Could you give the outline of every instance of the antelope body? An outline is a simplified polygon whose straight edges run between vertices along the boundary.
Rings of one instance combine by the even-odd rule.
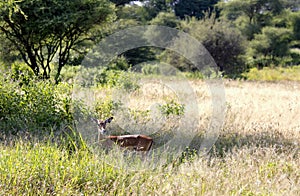
[[[113,142],[121,147],[132,150],[139,151],[148,151],[150,150],[153,143],[153,139],[151,137],[144,135],[139,134],[131,135],[110,136],[106,135],[107,131],[106,130],[106,124],[111,122],[113,118],[114,117],[111,117],[104,121],[103,121],[96,119],[92,119],[97,123],[98,133],[98,141],[102,143],[106,146],[111,146],[112,142]]]

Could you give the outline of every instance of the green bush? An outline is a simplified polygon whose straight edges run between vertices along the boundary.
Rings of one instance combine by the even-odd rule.
[[[160,105],[159,108],[160,112],[167,117],[174,116],[180,116],[184,115],[184,111],[185,107],[184,105],[176,102],[175,100],[171,99],[166,102],[166,104]]]
[[[76,78],[76,76],[79,72],[83,71],[81,66],[64,66],[61,72],[59,80],[61,81],[59,82],[67,82],[71,84],[72,83],[73,83]]]
[[[205,48],[210,54],[221,71],[226,75],[232,77],[236,77],[237,75],[245,70],[244,64],[244,60],[243,56],[245,52],[247,42],[245,38],[237,29],[233,28],[231,24],[225,21],[220,21],[216,20],[212,17],[204,20],[197,20],[194,18],[190,18],[185,20],[181,22],[181,29],[188,33],[202,43]],[[171,58],[171,63],[178,67],[182,65],[187,60],[183,61],[175,57],[176,58]],[[190,43],[181,42],[183,43],[177,43],[182,47],[191,47],[186,45]],[[192,68],[193,66],[187,64],[191,63],[185,63]],[[190,69],[190,68],[186,70],[198,70],[196,69]],[[205,64],[197,66],[205,66]],[[179,63],[179,65],[176,64]]]
[[[138,83],[137,82],[138,78],[133,73],[129,72],[122,71],[118,70],[109,70],[103,69],[100,74],[95,77],[96,84],[101,86],[108,87],[114,87],[126,90],[127,91],[133,91],[138,89],[139,87]]]
[[[118,103],[108,99],[109,100],[104,100],[97,102],[96,101],[95,107],[95,111],[99,119],[105,119],[110,117],[113,116],[113,110],[115,110],[119,108],[120,107],[120,103]]]
[[[292,35],[292,34],[291,30],[286,28],[269,27],[265,27],[262,29],[262,33],[259,34],[255,34],[255,36],[253,40],[249,43],[248,53],[248,57],[253,59],[253,62],[254,66],[257,65],[261,67],[268,66],[271,64],[279,65],[283,59],[283,57],[284,57],[288,56],[289,52],[289,45],[291,41]]]
[[[273,68],[265,67],[262,69],[253,68],[249,70],[249,72],[242,74],[245,78],[249,80],[262,81],[279,81],[283,80],[292,81],[300,81],[300,66],[291,66],[293,67],[288,67],[282,68],[284,67],[279,67]]]
[[[19,81],[21,85],[23,84],[27,84],[29,83],[31,79],[35,77],[34,72],[32,70],[26,63],[22,62],[14,62],[11,66],[11,76],[13,80],[18,81]]]
[[[144,110],[134,109],[128,108],[129,114],[130,114],[130,118],[134,120],[136,122],[140,124],[147,124],[145,123],[149,122],[150,118],[150,110]]]
[[[148,65],[144,65],[142,68],[142,73],[146,75],[159,75],[160,73],[160,69],[158,65],[156,64],[154,65],[150,64],[146,64]]]
[[[184,76],[190,79],[204,79],[205,78],[202,72],[198,71],[193,71],[195,72],[186,72],[185,71]]]
[[[44,81],[30,80],[26,82],[27,84],[21,83],[24,81],[12,81],[10,75],[2,75],[0,78],[0,130],[4,132],[16,134],[20,131],[26,132],[31,131],[38,131],[49,130],[49,128],[58,127],[66,123],[70,123],[72,119],[71,102],[71,90],[69,85],[63,84],[55,85],[49,82]]]
[[[108,65],[108,69],[113,70],[120,70],[127,71],[130,67],[130,66],[127,61],[127,60],[124,56],[120,56],[122,57],[119,57]]]
[[[112,88],[114,87],[126,90],[127,91],[133,91],[139,88],[137,81],[138,80],[137,76],[132,73],[132,72],[113,69],[103,68],[96,67],[90,68],[79,66],[75,67],[68,67],[63,71],[62,72],[62,76],[61,81],[69,82],[72,83],[74,82],[83,87],[99,86],[104,87],[108,87]]]

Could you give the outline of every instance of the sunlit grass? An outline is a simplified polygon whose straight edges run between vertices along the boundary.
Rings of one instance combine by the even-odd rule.
[[[154,194],[163,195],[187,195],[227,194],[240,195],[259,194],[266,195],[270,194],[279,195],[299,195],[299,179],[300,171],[299,167],[300,159],[295,151],[288,154],[284,153],[277,153],[272,147],[266,148],[256,148],[258,147],[236,149],[222,157],[207,157],[197,158],[191,162],[181,164],[178,168],[149,170],[139,170],[138,164],[136,167],[137,171],[126,170],[126,168],[115,168],[110,165],[106,159],[112,158],[107,155],[95,155],[90,153],[86,150],[80,150],[72,154],[55,146],[47,144],[32,144],[18,143],[14,148],[1,146],[0,173],[0,195],[7,195],[35,194],[42,195],[50,194],[67,195],[91,194],[144,195]]]
[[[248,80],[261,81],[300,81],[300,66],[294,66],[290,67],[280,67],[272,68],[266,67],[260,70],[256,69],[258,68],[253,68],[248,72],[243,74],[243,76],[247,78]]]
[[[20,142],[13,147],[1,146],[0,173],[0,195],[17,195],[34,193],[39,195],[52,194],[64,194],[62,195],[79,194],[82,190],[86,193],[94,193],[106,191],[116,178],[120,178],[122,175],[126,175],[126,171],[116,170],[91,154],[86,150],[77,151],[71,154],[66,150],[59,148],[54,145],[38,143],[34,144]]]
[[[143,161],[154,161],[150,155],[145,159],[131,158],[127,155],[116,151],[105,152],[100,147],[91,149],[91,146],[74,149],[70,151],[66,146],[56,144],[52,142],[36,142],[19,140],[14,144],[0,144],[0,195],[29,195],[33,194],[42,195],[48,194],[53,195],[182,195],[300,195],[300,158],[299,154],[300,132],[299,116],[300,112],[300,83],[265,83],[230,81],[224,81],[226,94],[226,117],[223,128],[215,145],[207,156],[193,158],[177,164],[158,165],[147,170]],[[127,106],[138,111],[143,111],[153,104],[164,100],[161,95],[173,97],[175,93],[159,85],[149,85],[131,94],[130,101]],[[193,88],[198,100],[201,118],[197,124],[197,131],[204,131],[211,115],[210,94],[205,82],[193,80],[190,84]],[[161,123],[166,123],[163,128],[158,130],[166,131],[171,128],[173,121],[170,119]],[[178,88],[178,92],[189,98],[189,92]],[[196,147],[201,140],[196,138],[191,143],[191,147]],[[128,124],[128,132],[139,128]],[[117,123],[118,119],[111,123],[112,130]],[[146,123],[141,125],[139,131],[143,131]],[[189,131],[187,127],[180,130],[184,133]],[[154,142],[159,142],[157,137]]]

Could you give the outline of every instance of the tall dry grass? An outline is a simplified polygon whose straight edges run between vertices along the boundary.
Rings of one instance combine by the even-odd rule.
[[[224,81],[226,97],[226,114],[224,124],[217,141],[208,155],[199,157],[193,157],[173,167],[159,167],[149,170],[143,170],[143,162],[132,162],[134,170],[129,170],[125,167],[114,168],[112,163],[120,162],[122,164],[122,154],[112,156],[104,153],[94,154],[84,149],[71,154],[55,146],[47,144],[29,145],[19,144],[15,147],[0,147],[0,195],[27,194],[91,195],[225,195],[300,195],[300,158],[299,153],[300,131],[300,83],[287,82],[279,83],[246,82],[236,81]],[[138,131],[149,134],[159,131],[153,135],[156,139],[156,143],[167,141],[172,138],[172,134],[165,134],[172,130],[179,132],[195,134],[204,132],[209,124],[212,113],[211,104],[211,95],[206,82],[193,80],[188,83],[194,91],[187,90],[179,81],[170,81],[146,82],[138,90],[126,97],[125,107],[138,111],[143,111],[149,109],[151,117],[157,117],[153,120],[146,120],[140,125],[133,120],[125,122],[120,119],[113,123],[111,128],[117,127],[133,133]],[[164,103],[168,99],[175,99],[186,98],[182,100],[187,105],[189,100],[195,93],[198,106],[186,109],[186,116],[170,118],[163,117],[156,109],[157,103]],[[191,145],[195,147],[201,140],[201,134],[192,140]],[[184,119],[183,126],[178,127],[176,123]],[[98,97],[104,97],[110,93],[105,92]],[[193,132],[188,128],[195,128],[197,133]],[[197,111],[197,119],[192,118]],[[115,115],[122,118],[121,113]],[[183,134],[184,138],[189,134]]]
[[[222,131],[219,132],[221,137],[231,135],[236,140],[260,144],[257,138],[261,138],[264,143],[268,142],[271,144],[288,143],[298,146],[300,139],[300,83],[294,82],[269,83],[265,82],[251,82],[233,81],[225,80],[224,83],[226,104],[224,125]],[[188,116],[182,118],[189,120],[182,125],[192,127],[196,127],[199,132],[206,130],[209,125],[212,115],[212,106],[213,104],[210,89],[206,82],[202,81],[188,81],[188,85],[185,81],[150,81],[144,83],[138,91],[126,96],[125,106],[134,110],[150,110],[151,118],[155,119],[154,123],[150,120],[150,131],[161,130],[161,126],[168,124],[157,109],[157,105],[165,103],[169,99],[174,99],[186,106],[185,114]],[[126,128],[130,129],[130,125],[134,122],[129,121]],[[185,127],[181,127],[183,132],[188,131]],[[137,127],[137,131],[141,131],[141,127]],[[122,118],[123,113],[120,113],[120,118]],[[189,89],[185,86],[190,85]],[[145,127],[149,126],[145,123]],[[197,105],[191,105],[196,103]]]

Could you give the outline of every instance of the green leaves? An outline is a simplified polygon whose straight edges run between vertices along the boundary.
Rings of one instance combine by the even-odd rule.
[[[10,82],[8,77],[1,77],[0,80],[0,130],[5,132],[14,133],[21,131],[27,132],[30,131],[42,131],[54,127],[58,127],[64,124],[70,123],[72,119],[71,102],[71,97],[70,86],[62,84],[56,86],[48,82],[41,82],[36,80],[32,80],[25,84],[24,83],[20,86],[21,83],[17,82]]]
[[[262,29],[262,33],[260,34],[256,34],[254,39],[250,42],[250,48],[248,53],[254,57],[254,58],[259,60],[268,58],[269,57],[272,63],[276,63],[274,60],[278,57],[283,57],[287,55],[289,51],[289,44],[292,38],[292,32],[290,29],[273,27],[266,27]],[[271,62],[266,62],[268,64]]]
[[[234,0],[224,3],[219,3],[218,6],[222,11],[221,13],[225,18],[230,20],[234,22],[237,28],[238,28],[246,35],[248,39],[253,39],[255,33],[259,33],[260,29],[265,26],[270,25],[272,17],[280,14],[283,10],[283,2],[280,0],[240,0]]]
[[[175,7],[174,5],[174,9],[176,16],[178,16],[183,19],[184,18],[188,16],[193,16],[199,19],[204,17],[205,16],[204,12],[208,12],[210,16],[214,11],[214,5],[220,0],[209,0],[211,1],[203,0],[188,0],[190,1],[182,0],[176,0],[178,1],[174,1]]]
[[[168,103],[159,106],[159,111],[160,109],[161,113],[167,117],[172,116],[180,116],[184,115],[185,106],[182,104],[176,102],[176,101],[172,99],[168,101],[166,102]]]
[[[62,67],[69,62],[71,52],[74,52],[75,47],[80,43],[91,38],[91,31],[97,26],[105,24],[114,20],[114,6],[107,0],[70,0],[66,1],[62,0],[36,0],[32,1],[23,1],[15,2],[15,6],[19,7],[22,12],[12,12],[7,1],[0,8],[0,29],[16,48],[20,53],[25,63],[33,70],[36,75],[46,79],[50,78],[51,69],[50,64],[54,62],[54,57],[56,56],[57,69],[56,80],[58,80]],[[78,47],[75,49],[80,52],[80,48]]]

